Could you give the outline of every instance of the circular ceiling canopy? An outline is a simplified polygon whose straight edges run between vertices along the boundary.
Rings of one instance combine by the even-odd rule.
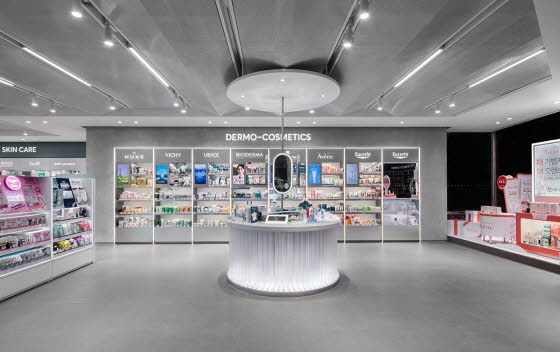
[[[290,69],[278,69],[258,72],[239,77],[228,85],[226,94],[231,101],[247,109],[276,113],[281,114],[281,98],[285,97],[285,113],[291,112],[315,109],[330,103],[340,95],[340,86],[335,80],[325,75],[309,71]]]

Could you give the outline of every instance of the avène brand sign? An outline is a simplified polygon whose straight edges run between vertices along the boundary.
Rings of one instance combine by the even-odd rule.
[[[252,133],[225,133],[225,140],[229,142],[235,142],[258,141],[282,141],[282,133],[264,133],[260,134]],[[283,139],[286,141],[311,141],[312,137],[310,133],[285,133]]]
[[[325,153],[319,153],[317,156],[318,159],[323,160],[332,160],[334,159],[334,155],[333,154]]]
[[[392,155],[394,158],[399,159],[404,159],[408,158],[408,152],[393,152]]]

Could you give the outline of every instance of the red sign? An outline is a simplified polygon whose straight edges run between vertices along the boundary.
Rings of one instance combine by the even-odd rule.
[[[21,182],[19,178],[15,176],[7,176],[4,181],[5,186],[10,190],[14,191],[18,191],[20,190],[22,186]]]
[[[500,190],[504,190],[506,186],[507,182],[507,177],[503,175],[502,175],[497,178],[497,186]]]

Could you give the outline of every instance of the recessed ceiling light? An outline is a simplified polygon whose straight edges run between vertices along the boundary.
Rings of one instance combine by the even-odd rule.
[[[212,121],[208,121],[208,124],[212,124]]]
[[[21,141],[25,141],[26,139],[25,138],[21,138]]]
[[[56,111],[54,101],[51,101],[49,112],[53,114],[57,112]]]
[[[497,126],[498,125],[502,123],[499,121],[496,122]]]
[[[241,98],[245,98],[245,95],[241,95]]]
[[[29,134],[26,132],[23,133],[24,136],[28,136]]]
[[[560,101],[554,101],[554,104],[560,104]]]
[[[406,75],[393,86],[397,88],[407,81],[409,79],[415,74],[432,61],[443,52],[443,49],[439,48],[426,59]]]
[[[121,120],[117,121],[118,124],[122,124],[123,122],[124,121],[119,121]]]
[[[179,102],[178,101],[174,101],[173,103],[173,107],[177,108],[178,106],[179,108]]]
[[[366,20],[370,17],[369,8],[369,0],[360,0],[359,9],[359,18],[362,20]]]
[[[343,35],[343,47],[347,49],[352,47],[353,45],[353,39],[354,41],[352,34],[351,29],[350,27],[346,27],[346,29]]]
[[[434,110],[435,114],[440,114],[441,112],[442,111],[438,108],[437,108]]]
[[[186,114],[187,110],[185,109],[181,109],[180,111],[182,114]]]
[[[453,101],[452,100],[449,104],[450,109],[451,108],[455,108],[456,107],[456,103]]]
[[[316,124],[318,122],[314,121],[313,120],[312,124]]]
[[[8,80],[1,77],[0,78],[0,83],[8,86],[13,87],[14,85],[14,83]]]
[[[49,122],[45,120],[42,121],[43,124],[47,124]]]
[[[80,11],[76,10],[72,10],[71,13],[72,16],[76,18],[78,18],[78,19],[83,17],[83,15]]]
[[[404,124],[404,121],[400,121],[400,124]]]
[[[27,47],[22,47],[22,51],[23,50],[38,59],[56,69],[60,71],[74,79],[87,86],[89,87],[93,86],[90,83],[73,73],[69,71],[50,60],[36,52]]]
[[[280,81],[280,82],[284,83],[285,82],[285,78],[281,78]]]
[[[50,111],[50,113],[55,114],[56,113],[56,109],[52,108],[48,111]]]
[[[137,124],[139,123],[139,121],[135,121],[132,123]]]
[[[510,121],[513,119],[510,117],[508,117],[507,120]]]
[[[116,110],[116,106],[115,105],[111,105],[110,104],[109,109],[113,111]]]
[[[468,88],[472,88],[494,77],[515,67],[520,64],[533,58],[545,52],[545,49],[539,49],[539,50],[533,53],[532,53],[525,57],[512,63],[497,71],[472,83],[468,84]]]
[[[243,108],[245,109],[243,110],[247,111],[251,110],[250,107],[247,106]]]
[[[24,122],[28,124],[29,124],[33,123],[32,122],[28,120],[26,121]]]
[[[35,97],[35,95],[33,95],[31,101],[31,106],[34,107],[38,107],[38,105],[37,101]]]
[[[296,124],[301,124],[301,121],[297,121]]]
[[[225,121],[222,123],[227,124],[228,124],[228,121]]]
[[[377,111],[382,111],[383,110],[383,106],[379,105],[377,107]]]
[[[325,94],[321,94],[321,98],[325,98]]]
[[[106,23],[105,27],[104,42],[103,42],[105,46],[109,47],[113,47],[114,45],[113,32],[109,23]]]
[[[310,114],[314,114],[315,112],[316,111],[312,109],[310,110],[309,111]]]

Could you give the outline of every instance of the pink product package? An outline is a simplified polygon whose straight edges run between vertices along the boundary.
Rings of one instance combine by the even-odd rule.
[[[28,207],[29,211],[38,210],[44,209],[45,205],[45,201],[41,187],[41,183],[39,178],[29,177],[20,177],[22,185],[22,189],[23,195]]]
[[[28,211],[27,203],[23,194],[22,187],[23,183],[22,181],[22,177],[14,176],[0,176],[0,214],[8,214],[15,213],[24,212]]]

